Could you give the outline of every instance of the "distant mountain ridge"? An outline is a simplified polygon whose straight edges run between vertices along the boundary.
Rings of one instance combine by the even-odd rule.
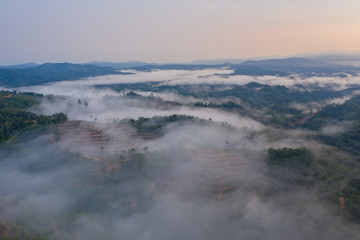
[[[237,64],[227,63],[215,65],[197,64],[177,64],[155,65],[148,65],[133,67],[133,69],[141,71],[150,71],[154,69],[167,70],[178,70],[182,69],[187,70],[194,70],[207,69],[222,68],[226,67],[234,70],[233,75],[249,75],[254,76],[273,75],[284,76],[294,74],[299,74],[303,76],[315,76],[313,75],[329,76],[338,73],[358,74],[360,71],[360,67],[356,67],[349,65],[335,64],[303,58],[297,58],[259,60],[257,61],[252,60]]]
[[[252,60],[237,64],[227,63],[215,65],[197,64],[149,64],[142,62],[136,62],[136,61],[120,63],[100,62],[93,62],[98,65],[90,64],[54,63],[46,63],[35,67],[25,68],[0,68],[0,86],[7,87],[15,87],[37,85],[52,82],[68,80],[74,80],[94,76],[99,76],[111,74],[131,74],[118,71],[117,69],[133,69],[139,71],[151,71],[155,69],[164,70],[197,70],[223,68],[234,69],[233,75],[266,76],[264,75],[277,76],[288,76],[294,74],[304,77],[321,76],[337,76],[346,77],[347,74],[356,75],[360,73],[360,67],[331,63],[304,58],[292,57],[294,58],[260,60],[256,61]]]
[[[139,61],[135,61],[119,62],[103,62],[93,61],[86,64],[89,64],[94,65],[102,67],[111,67],[116,69],[120,69],[136,67],[140,66],[149,65],[149,63]]]
[[[344,72],[342,73],[356,74],[360,72],[360,68],[349,65],[336,64],[303,58],[293,57],[294,58],[278,59],[274,59],[254,61],[247,61],[237,66],[249,66],[258,67],[264,69],[283,72],[285,74],[289,74],[294,73],[301,74],[306,76],[320,74],[325,75],[329,75]]]
[[[326,54],[311,56],[306,57],[306,58],[314,60],[323,61],[323,62],[339,64],[356,66],[359,67],[360,65],[360,53],[356,54],[339,54],[333,53],[335,54]]]
[[[125,74],[120,72],[113,68],[107,67],[101,67],[93,65],[86,64],[86,65],[67,63],[46,63],[35,67],[22,69],[8,68],[4,69],[0,69],[0,86],[7,87],[18,87],[23,86],[38,85],[47,83],[52,82],[68,80],[75,80],[87,77],[98,76],[110,74]]]
[[[35,67],[41,65],[33,62],[29,62],[27,63],[15,65],[1,66],[0,65],[0,69],[7,68],[22,69]]]
[[[326,68],[352,68],[352,66],[341,65],[331,64],[316,60],[312,60],[304,58],[292,57],[294,58],[278,59],[273,59],[254,61],[247,61],[240,64],[243,65],[249,65],[253,66],[264,67],[280,70],[288,69],[311,68],[319,68],[317,67]]]

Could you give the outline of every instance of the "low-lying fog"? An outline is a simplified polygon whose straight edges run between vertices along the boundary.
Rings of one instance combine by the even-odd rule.
[[[328,208],[316,200],[315,193],[316,189],[298,188],[269,197],[262,196],[270,184],[264,162],[266,154],[263,149],[271,146],[278,147],[314,146],[312,142],[305,143],[288,136],[278,140],[270,140],[265,136],[245,127],[236,131],[222,127],[175,123],[167,127],[163,137],[154,140],[136,142],[134,146],[138,149],[148,146],[148,150],[141,150],[146,157],[144,169],[141,173],[123,172],[117,177],[107,170],[105,175],[99,175],[102,160],[82,160],[82,155],[91,155],[94,149],[100,146],[65,139],[54,144],[47,135],[34,138],[29,132],[28,140],[17,144],[9,149],[0,149],[1,164],[0,173],[0,221],[17,221],[42,231],[51,232],[51,239],[95,240],[100,239],[230,239],[356,239],[360,232],[353,226],[344,222],[336,213],[336,206]],[[126,136],[115,129],[107,129],[106,133],[119,138]],[[225,195],[215,192],[226,185],[234,189]],[[115,148],[105,146],[105,151],[111,153]],[[107,169],[116,163],[106,160]],[[287,188],[275,183],[274,187]]]
[[[338,89],[344,89],[350,86],[350,85],[359,84],[360,76],[347,75],[347,77],[334,76],[332,77],[314,77],[306,78],[295,75],[287,77],[269,76],[258,76],[236,75],[231,75],[234,70],[226,69],[207,69],[205,70],[155,70],[148,72],[128,71],[134,74],[124,75],[110,75],[95,77],[74,81],[65,81],[51,84],[44,86],[40,86],[20,88],[29,91],[34,91],[46,94],[57,94],[56,88],[68,89],[66,90],[71,92],[71,88],[81,86],[105,85],[127,83],[158,82],[161,84],[168,85],[195,84],[236,84],[243,85],[252,82],[257,82],[261,84],[272,85],[280,85],[290,87],[297,85],[311,86],[315,84],[321,87],[335,87]]]
[[[140,72],[133,75],[108,76],[22,88],[17,90],[60,96],[43,100],[33,111],[43,114],[66,113],[71,120],[90,121],[112,139],[101,151],[98,145],[65,138],[58,142],[51,142],[51,136],[46,134],[34,137],[30,131],[18,144],[0,147],[0,221],[19,221],[37,229],[51,232],[51,239],[95,240],[100,239],[142,239],[263,239],[267,240],[284,239],[357,239],[360,233],[356,227],[343,221],[337,214],[337,206],[323,206],[315,196],[316,188],[294,188],[281,195],[267,196],[263,193],[271,186],[265,161],[267,148],[298,147],[307,147],[314,150],[325,148],[321,144],[305,139],[306,132],[298,131],[283,132],[237,114],[206,108],[194,108],[183,106],[165,107],[148,105],[142,101],[123,97],[123,93],[104,88],[98,89],[93,85],[153,81],[165,84],[221,83],[242,84],[255,81],[261,83],[291,86],[304,81],[310,84],[321,80],[321,84],[334,83],[344,88],[344,83],[356,82],[355,78],[341,79],[334,78],[318,79],[293,79],[274,77],[229,76],[225,78],[215,74],[228,74],[231,70],[221,70]],[[161,116],[167,116],[174,114],[189,115],[212,121],[205,123],[173,123],[166,126],[161,137],[149,140],[135,139],[113,124],[115,119]],[[133,148],[145,156],[145,166],[141,176],[128,172],[129,176],[114,180],[110,172],[105,179],[98,180],[101,163],[107,165],[106,171],[117,167],[116,162],[102,160],[92,161],[91,157],[110,158],[122,151],[127,151]],[[232,190],[224,196],[209,189],[230,185]],[[225,121],[234,127],[217,124]],[[273,183],[282,188],[290,187]]]
[[[241,85],[254,82],[271,85],[281,85],[289,87],[297,87],[294,85],[301,84],[304,86],[311,86],[315,85],[323,87],[327,86],[336,89],[344,89],[360,82],[358,77],[350,77],[345,78],[335,77],[324,77],[302,78],[294,76],[290,78],[286,77],[266,76],[261,77],[245,76],[237,76],[225,75],[232,72],[232,70],[226,69],[211,69],[209,70],[198,70],[194,71],[178,70],[156,70],[149,72],[139,72],[133,71],[131,75],[110,75],[74,81],[65,81],[39,86],[24,87],[16,90],[34,92],[46,95],[50,94],[66,97],[62,100],[50,101],[43,101],[40,107],[35,110],[39,113],[50,114],[61,111],[67,114],[72,119],[76,119],[89,121],[96,120],[102,122],[110,121],[114,119],[148,117],[159,115],[184,114],[221,122],[225,121],[235,126],[246,124],[249,126],[260,128],[261,124],[255,122],[237,115],[231,114],[216,110],[204,109],[199,108],[195,109],[187,107],[176,107],[168,109],[153,108],[135,100],[111,98],[109,96],[119,97],[124,94],[105,88],[95,88],[96,84],[104,86],[114,84],[127,83],[155,82],[162,84],[176,85],[181,84],[237,84]],[[209,100],[205,99],[198,99],[180,96],[173,93],[165,92],[158,92],[155,96],[171,101],[177,101],[181,103],[187,103],[199,100],[205,102]],[[350,98],[350,95],[343,98],[338,98],[328,101],[328,103],[341,103]],[[77,104],[79,99],[88,103],[88,108]],[[148,97],[151,93],[143,92],[138,92]]]

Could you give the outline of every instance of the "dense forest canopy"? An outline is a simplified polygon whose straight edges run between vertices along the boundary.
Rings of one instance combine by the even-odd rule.
[[[63,113],[53,114],[52,116],[38,115],[34,113],[27,110],[31,107],[39,103],[42,96],[37,94],[31,93],[18,93],[15,91],[12,92],[8,91],[0,91],[0,142],[2,142],[9,139],[12,135],[29,127],[46,126],[50,124],[61,122],[67,120],[67,116]]]

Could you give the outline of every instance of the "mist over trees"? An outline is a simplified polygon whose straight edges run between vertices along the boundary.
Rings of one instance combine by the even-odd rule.
[[[26,110],[31,107],[37,104],[41,101],[41,95],[30,93],[18,93],[15,91],[11,92],[7,91],[0,91],[0,142],[7,140],[13,135],[17,132],[18,134],[28,128],[34,127],[45,126],[62,122],[67,120],[67,116],[63,113],[57,113],[50,116],[38,115],[32,112]]]
[[[7,239],[196,239],[357,239],[359,235],[360,213],[360,188],[359,138],[359,85],[351,74],[343,81],[337,76],[298,79],[280,75],[255,77],[218,74],[215,67],[210,70],[177,66],[177,70],[148,70],[127,75],[115,75],[20,88],[13,91],[0,91],[0,238]],[[271,61],[246,64],[258,66],[279,63]],[[295,67],[289,63],[276,71]],[[52,78],[63,79],[66,72]],[[19,86],[29,84],[18,82]]]

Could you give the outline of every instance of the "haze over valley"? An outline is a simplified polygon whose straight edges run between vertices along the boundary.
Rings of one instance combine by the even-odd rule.
[[[15,88],[8,88],[10,81],[2,82],[1,103],[1,163],[0,234],[9,239],[29,238],[44,239],[164,239],[173,238],[210,239],[229,238],[296,239],[316,238],[323,239],[357,239],[358,233],[360,191],[358,187],[359,175],[358,140],[356,136],[359,130],[359,89],[357,68],[342,66],[329,72],[326,67],[310,74],[306,67],[290,67],[295,58],[275,62],[285,74],[262,75],[257,69],[248,75],[236,73],[238,66],[172,65],[113,70],[115,74],[86,77],[95,68],[89,65],[71,67],[72,75],[81,74],[87,66],[91,71],[79,80],[60,79],[52,72],[39,72],[46,83],[18,81]],[[66,65],[48,65],[49,71],[61,71]],[[21,74],[32,74],[39,67],[25,69]],[[260,61],[251,65],[267,63]]]

